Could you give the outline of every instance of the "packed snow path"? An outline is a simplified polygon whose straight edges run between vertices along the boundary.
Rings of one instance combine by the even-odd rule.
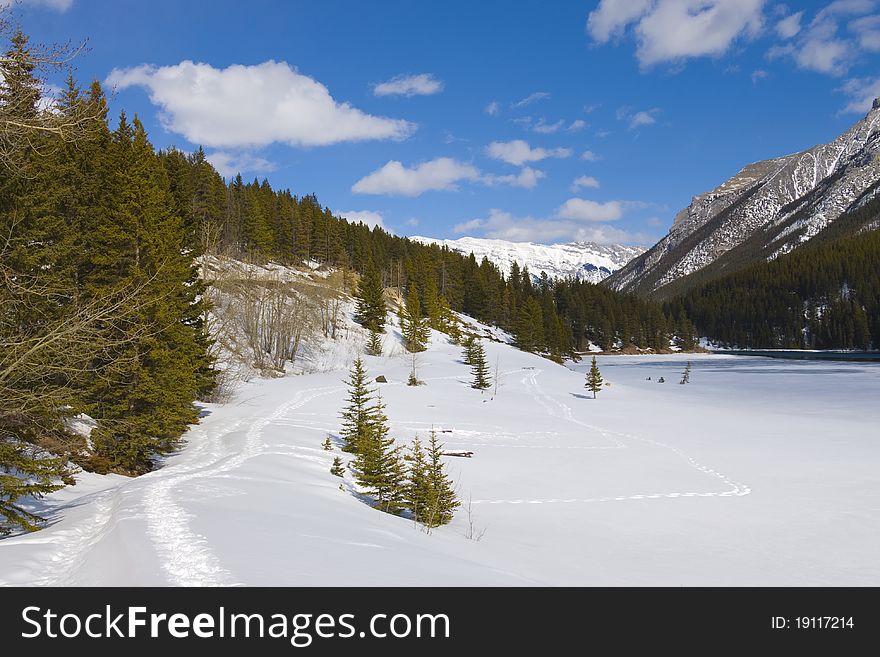
[[[230,404],[206,407],[202,423],[190,431],[186,448],[143,478],[83,476],[80,484],[51,496],[44,507],[53,521],[43,532],[0,540],[0,584],[67,585],[274,585],[771,584],[879,584],[876,557],[880,546],[878,444],[874,433],[880,413],[873,401],[880,375],[877,365],[802,363],[719,356],[695,357],[691,385],[676,385],[686,357],[600,357],[604,377],[613,384],[592,400],[583,386],[585,363],[575,372],[500,344],[486,344],[490,362],[500,367],[499,388],[481,393],[469,387],[469,369],[459,361],[459,349],[436,335],[431,349],[420,356],[421,388],[404,386],[411,362],[404,355],[365,359],[372,377],[383,373],[390,383],[379,385],[396,439],[403,443],[436,427],[447,448],[475,452],[472,459],[446,459],[464,502],[452,524],[427,534],[408,520],[373,511],[352,494],[351,483],[329,475],[330,462],[341,452],[321,450],[323,438],[338,431],[344,392],[344,370],[246,384]]]

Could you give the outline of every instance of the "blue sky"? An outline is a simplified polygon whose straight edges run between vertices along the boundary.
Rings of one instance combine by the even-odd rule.
[[[665,0],[420,2],[160,0],[145,2],[86,0],[25,0],[12,11],[32,39],[44,42],[88,40],[89,50],[76,59],[76,74],[84,83],[95,77],[114,89],[111,108],[139,114],[157,147],[174,145],[189,152],[201,144],[222,173],[269,179],[274,187],[312,194],[338,213],[381,223],[393,232],[455,238],[464,234],[544,242],[587,240],[650,244],[665,233],[679,209],[750,162],[794,152],[835,137],[862,116],[880,90],[880,2],[873,0],[774,3],[762,0]]]

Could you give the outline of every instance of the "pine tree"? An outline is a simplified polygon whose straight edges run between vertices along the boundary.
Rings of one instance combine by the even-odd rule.
[[[112,196],[109,212],[97,218],[88,255],[90,271],[84,281],[88,296],[98,299],[113,294],[121,285],[139,289],[141,302],[136,316],[116,324],[122,346],[112,354],[104,354],[94,365],[111,367],[106,376],[96,380],[89,394],[88,412],[100,421],[92,436],[96,451],[107,460],[111,468],[138,474],[152,469],[152,456],[178,448],[180,435],[199,418],[193,401],[210,386],[211,360],[207,353],[208,340],[203,323],[203,283],[199,280],[195,254],[180,217],[174,214],[166,171],[155,154],[137,117],[130,125],[123,115],[113,140],[108,175]]]
[[[378,271],[374,267],[370,266],[358,282],[357,290],[355,296],[356,301],[355,320],[369,330],[378,333],[384,333],[384,329],[387,310],[384,299],[384,291]]]
[[[340,477],[344,477],[344,467],[342,459],[338,456],[336,456],[330,469],[330,473],[335,476]]]
[[[462,355],[462,362],[470,367],[473,363],[474,352],[476,344],[476,338],[471,334],[466,334],[461,341],[463,350]]]
[[[325,439],[322,444],[322,449],[325,451],[332,451],[333,447],[330,436],[328,435]]]
[[[442,446],[438,441],[436,431],[432,429],[427,451],[427,464],[426,470],[428,482],[428,497],[423,514],[424,518],[423,524],[429,527],[435,527],[447,524],[452,520],[455,511],[460,505],[452,483],[445,471],[442,459]]]
[[[603,381],[595,356],[593,355],[590,369],[588,372],[585,387],[593,393],[595,400],[598,393],[602,389]]]
[[[688,361],[685,369],[683,372],[682,377],[680,381],[680,384],[684,385],[690,382],[691,363],[692,362]]]
[[[410,509],[414,520],[421,523],[425,523],[427,510],[431,507],[431,484],[427,458],[419,437],[416,435],[408,451],[404,456],[404,460],[407,465],[407,481],[405,489],[405,506]]]
[[[356,358],[347,381],[348,389],[347,405],[341,415],[343,421],[340,435],[345,442],[341,450],[352,453],[358,453],[370,432],[370,410],[374,392],[367,387],[367,374],[361,358]]]
[[[485,351],[482,345],[479,341],[475,341],[472,350],[470,357],[473,380],[471,387],[482,391],[491,387],[489,372]]]
[[[36,531],[42,518],[21,507],[18,502],[21,498],[28,497],[39,498],[62,487],[61,478],[69,476],[65,459],[49,455],[33,445],[28,444],[11,437],[1,436],[0,441],[0,537],[16,530]]]
[[[413,353],[425,351],[429,328],[427,322],[421,315],[421,305],[416,287],[411,284],[407,297],[405,309],[401,314],[401,329],[403,336],[405,349]]]
[[[383,347],[381,335],[378,331],[372,330],[369,333],[368,341],[366,347],[366,351],[367,355],[376,356],[381,356],[383,352]]]
[[[352,468],[358,484],[376,498],[376,507],[386,512],[395,513],[400,510],[400,501],[403,494],[403,469],[400,448],[394,446],[394,440],[388,436],[388,421],[381,398],[378,395],[368,411],[367,428],[366,433],[361,438]]]

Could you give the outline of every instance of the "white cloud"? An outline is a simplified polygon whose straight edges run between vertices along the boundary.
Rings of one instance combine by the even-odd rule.
[[[576,193],[583,188],[590,188],[597,189],[601,186],[599,182],[595,177],[583,175],[574,180],[571,186],[571,191]]]
[[[560,120],[551,124],[546,123],[545,119],[541,118],[536,125],[532,128],[534,132],[542,134],[552,134],[557,132],[564,127],[566,121]]]
[[[630,130],[636,129],[640,127],[652,125],[656,123],[656,119],[654,115],[660,112],[660,108],[654,108],[644,111],[635,111],[630,107],[622,107],[617,110],[616,115],[618,120],[626,121]]]
[[[859,44],[862,49],[871,52],[880,52],[880,15],[862,17],[849,23],[849,29],[856,34]]]
[[[123,89],[138,85],[149,90],[151,101],[162,109],[160,118],[166,130],[183,135],[189,142],[218,148],[263,146],[277,142],[298,146],[319,146],[344,142],[384,139],[403,139],[415,131],[415,125],[406,121],[369,115],[343,102],[336,102],[325,86],[283,62],[268,61],[254,66],[234,65],[219,70],[208,64],[184,61],[177,65],[160,67],[146,65],[125,69],[114,69],[105,81],[109,86]]]
[[[501,184],[505,184],[526,189],[533,189],[537,184],[539,180],[545,178],[546,174],[542,171],[534,169],[530,167],[525,167],[516,175],[505,175],[499,176],[491,174],[483,177],[482,181],[488,185]]]
[[[408,97],[423,95],[432,95],[441,92],[444,86],[443,82],[435,78],[430,74],[419,74],[415,75],[399,75],[387,81],[374,85],[373,90],[374,95],[379,96],[400,95]]]
[[[550,158],[568,158],[571,154],[571,150],[567,148],[546,149],[542,148],[531,148],[529,144],[523,140],[514,140],[507,142],[493,142],[487,147],[486,151],[489,157],[517,166],[520,166],[528,162],[535,162]]]
[[[587,123],[582,120],[578,119],[571,122],[567,128],[567,130],[573,132],[582,130],[587,127]]]
[[[566,219],[589,222],[604,222],[615,221],[621,218],[624,212],[623,202],[618,201],[609,201],[604,203],[578,198],[571,198],[557,209],[556,216],[562,219]]]
[[[22,4],[48,8],[62,13],[71,8],[73,4],[73,0],[21,0]],[[13,5],[16,0],[0,0],[0,10],[7,8]]]
[[[597,9],[589,14],[587,28],[594,41],[601,44],[624,35],[631,24],[637,43],[636,57],[643,68],[665,62],[680,62],[692,57],[719,56],[725,53],[736,40],[742,37],[753,38],[759,33],[763,24],[763,10],[766,0],[631,0],[624,2],[617,0],[601,0]]]
[[[584,225],[574,221],[536,218],[530,216],[516,217],[510,213],[492,208],[487,218],[477,218],[455,225],[452,229],[459,234],[473,234],[478,232],[487,238],[518,241],[542,242],[546,243],[562,241],[591,241],[604,244],[617,243],[652,243],[656,241],[653,236],[638,233],[634,234],[606,225]]]
[[[761,69],[755,69],[750,76],[753,83],[756,83],[769,77],[769,73],[765,70]]]
[[[528,96],[512,104],[512,108],[519,108],[524,107],[536,102],[550,98],[550,94],[547,92],[534,92]]]
[[[267,159],[247,153],[232,153],[225,151],[216,151],[206,155],[208,160],[221,175],[227,178],[234,176],[239,173],[256,173],[269,172],[275,170],[275,165]]]
[[[819,11],[806,28],[799,30],[796,38],[783,45],[771,48],[767,54],[768,58],[789,57],[800,68],[834,76],[844,75],[863,50],[874,51],[880,50],[880,17],[863,15],[874,10],[877,4],[876,0],[835,0]],[[849,28],[856,38],[840,33],[840,21],[850,17],[861,17],[849,22]]]
[[[500,104],[496,101],[492,101],[484,109],[485,113],[491,116],[497,116],[500,111]]]
[[[419,221],[417,218],[413,217],[411,218],[410,218],[405,222],[407,226],[414,227],[418,226],[419,225]]]
[[[600,156],[591,150],[585,150],[582,154],[580,158],[581,160],[591,162],[595,162],[601,160],[601,156]]]
[[[775,27],[776,32],[782,39],[789,39],[797,35],[801,30],[801,21],[804,12],[802,11],[790,15],[778,21]]]
[[[880,96],[880,77],[874,79],[869,78],[851,79],[846,81],[838,90],[849,96],[849,103],[844,107],[843,112],[864,114],[871,109],[873,101]]]
[[[460,181],[475,181],[480,179],[482,173],[475,167],[447,157],[442,157],[420,163],[412,168],[408,168],[398,161],[391,160],[382,167],[356,182],[351,188],[354,193],[394,195],[416,197],[427,191],[454,190]]]
[[[392,232],[385,225],[382,213],[378,211],[366,210],[352,210],[339,213],[341,216],[351,222],[355,223],[360,222],[371,228],[378,227],[388,232]]]

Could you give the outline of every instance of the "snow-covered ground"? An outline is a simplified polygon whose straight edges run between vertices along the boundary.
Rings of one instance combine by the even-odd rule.
[[[489,362],[502,372],[497,396],[470,389],[468,369],[459,362],[459,349],[435,333],[430,350],[419,357],[423,388],[404,385],[411,364],[405,355],[365,359],[372,376],[385,375],[390,383],[379,384],[395,436],[403,443],[435,426],[449,449],[474,451],[473,458],[446,458],[471,513],[462,507],[452,524],[426,534],[408,520],[373,511],[327,472],[337,451],[325,452],[319,447],[328,432],[336,432],[344,391],[344,370],[245,383],[230,404],[206,407],[203,421],[188,434],[189,445],[157,471],[136,479],[84,475],[82,483],[53,495],[48,505],[54,523],[39,533],[0,540],[0,584],[147,585],[880,585],[880,452],[879,365],[835,364],[715,355],[598,358],[608,386],[592,401],[583,386],[585,362],[573,371],[499,343],[486,343]],[[690,385],[677,385],[686,360],[694,361]]]

